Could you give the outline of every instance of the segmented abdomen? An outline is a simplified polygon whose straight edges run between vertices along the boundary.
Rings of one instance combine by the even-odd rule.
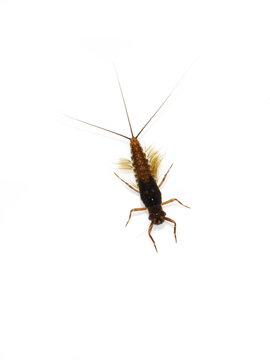
[[[151,169],[145,154],[139,142],[136,138],[132,138],[130,143],[131,149],[131,157],[133,168],[135,175],[137,183],[138,185],[140,181],[144,183],[149,182],[151,175]]]

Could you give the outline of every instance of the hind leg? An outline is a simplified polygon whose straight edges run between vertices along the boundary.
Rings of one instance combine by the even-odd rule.
[[[148,209],[145,207],[143,208],[135,208],[131,209],[128,220],[125,226],[127,226],[130,220],[131,216],[134,211],[142,211]]]
[[[185,207],[190,208],[190,207],[182,203],[177,199],[175,198],[173,198],[164,202],[162,202],[162,205],[165,205],[174,201],[176,201],[180,204]]]
[[[133,190],[139,193],[139,190],[134,187],[121,178],[118,174],[114,173],[120,180]]]
[[[161,186],[164,182],[167,176],[173,165],[173,163],[169,168],[167,172],[165,174],[163,178],[158,186],[161,187]]]

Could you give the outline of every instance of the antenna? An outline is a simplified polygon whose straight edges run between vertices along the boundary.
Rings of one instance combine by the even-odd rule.
[[[129,140],[130,140],[132,139],[124,135],[108,129],[98,126],[82,120],[72,117],[68,115],[62,114],[66,117],[80,122],[91,126],[108,132],[118,135],[125,138]]]
[[[128,112],[126,103],[123,92],[119,77],[117,70],[115,65],[114,64],[114,68],[116,75],[117,79],[121,94],[125,109],[127,117],[127,118],[129,125],[132,137],[134,137],[134,135],[131,124]]]
[[[140,137],[139,136],[146,127],[159,111],[171,96],[178,86],[179,85],[190,70],[194,62],[187,68],[187,69],[182,76],[178,81],[174,87],[169,94],[161,104],[150,118],[142,128],[137,135],[136,138]]]

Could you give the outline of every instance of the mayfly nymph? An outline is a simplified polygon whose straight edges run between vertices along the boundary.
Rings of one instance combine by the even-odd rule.
[[[127,117],[128,122],[131,134],[131,137],[119,133],[79,119],[68,116],[70,118],[81,122],[91,126],[117,135],[125,138],[130,141],[131,159],[121,159],[119,163],[121,168],[133,170],[135,177],[137,186],[132,185],[122,179],[119,175],[115,173],[116,176],[131,189],[140,194],[140,198],[145,206],[143,207],[131,209],[126,225],[129,223],[132,213],[138,211],[148,210],[150,223],[148,230],[149,237],[150,237],[157,252],[157,248],[155,242],[151,234],[152,229],[154,225],[159,225],[166,221],[173,223],[174,227],[174,231],[175,241],[177,241],[176,232],[176,222],[172,219],[166,216],[162,206],[175,201],[184,206],[190,208],[177,199],[173,198],[163,202],[160,187],[164,182],[172,166],[172,164],[159,183],[158,182],[158,172],[161,161],[161,157],[158,152],[150,148],[146,151],[144,151],[138,139],[138,138],[146,127],[165,103],[171,95],[182,79],[182,77],[170,93],[161,104],[150,118],[141,129],[136,136],[134,134],[122,89],[119,78],[117,73],[116,73],[119,86]]]

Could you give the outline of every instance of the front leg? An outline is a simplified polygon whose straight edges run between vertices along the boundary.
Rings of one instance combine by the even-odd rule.
[[[151,234],[151,233],[153,226],[153,222],[151,222],[148,230],[148,234],[151,240],[152,241],[155,248],[156,252],[158,252],[155,242]]]
[[[177,242],[176,229],[176,223],[173,219],[166,217],[165,216],[165,220],[174,224],[174,230],[175,242]]]

